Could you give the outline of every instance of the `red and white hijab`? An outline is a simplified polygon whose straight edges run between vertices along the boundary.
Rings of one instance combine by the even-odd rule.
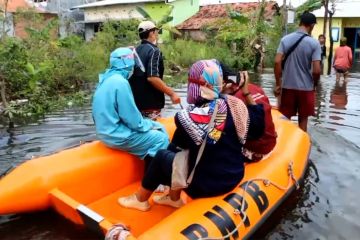
[[[206,137],[206,139],[208,144],[215,144],[220,138],[223,133],[228,113],[228,108],[230,110],[240,143],[245,143],[249,122],[249,113],[244,103],[240,100],[234,97],[226,95],[221,95],[223,83],[222,73],[220,65],[216,60],[202,60],[193,64],[189,71],[187,100],[190,105],[187,109],[180,111],[177,116],[182,126],[189,135],[196,145],[200,145]],[[210,129],[208,134],[208,126],[216,104],[218,104],[218,110],[216,114],[214,128]]]

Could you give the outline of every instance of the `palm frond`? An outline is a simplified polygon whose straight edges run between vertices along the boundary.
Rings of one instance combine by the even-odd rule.
[[[157,23],[160,25],[162,25],[169,22],[173,20],[173,17],[171,15],[174,7],[172,6],[170,6],[164,14],[164,15],[160,21]]]
[[[136,5],[136,10],[146,19],[150,20],[154,21],[153,20],[147,11],[141,7],[137,6]]]
[[[244,24],[249,22],[250,20],[249,18],[243,15],[239,12],[235,11],[230,11],[229,14],[230,18],[238,21],[239,22]]]
[[[172,33],[176,35],[181,36],[182,34],[181,32],[174,27],[171,26],[167,24],[163,24],[165,25],[162,25],[162,29],[163,29]]]

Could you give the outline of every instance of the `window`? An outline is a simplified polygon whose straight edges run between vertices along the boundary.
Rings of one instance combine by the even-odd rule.
[[[331,34],[333,41],[333,42],[337,42],[339,41],[339,37],[340,29],[339,27],[333,27],[331,30]]]

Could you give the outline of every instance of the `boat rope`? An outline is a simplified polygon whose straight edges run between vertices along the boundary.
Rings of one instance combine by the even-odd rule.
[[[258,181],[262,181],[265,186],[265,187],[269,187],[271,185],[279,189],[284,191],[288,190],[291,186],[292,181],[297,189],[299,189],[299,184],[294,175],[293,165],[293,161],[291,161],[288,166],[288,174],[289,178],[288,183],[286,187],[284,187],[268,179],[264,178],[254,178],[247,181],[245,187],[243,188],[242,195],[241,193],[242,199],[241,208],[239,209],[235,208],[233,213],[236,215],[243,216],[241,220],[237,226],[230,232],[226,235],[221,237],[208,237],[200,238],[197,240],[222,240],[231,237],[244,223],[247,217],[245,209],[245,196],[250,183]]]
[[[128,228],[125,225],[121,224],[115,224],[110,228],[106,234],[105,239],[106,240],[126,240],[127,237],[130,236],[130,232]]]

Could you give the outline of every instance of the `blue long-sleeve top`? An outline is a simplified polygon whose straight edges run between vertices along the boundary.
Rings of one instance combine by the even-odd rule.
[[[93,97],[93,117],[96,124],[96,130],[98,138],[107,144],[107,145],[116,147],[126,142],[129,137],[135,132],[147,132],[154,126],[153,121],[143,118],[136,106],[128,80],[124,78],[121,74],[115,74],[105,79],[101,79]]]

